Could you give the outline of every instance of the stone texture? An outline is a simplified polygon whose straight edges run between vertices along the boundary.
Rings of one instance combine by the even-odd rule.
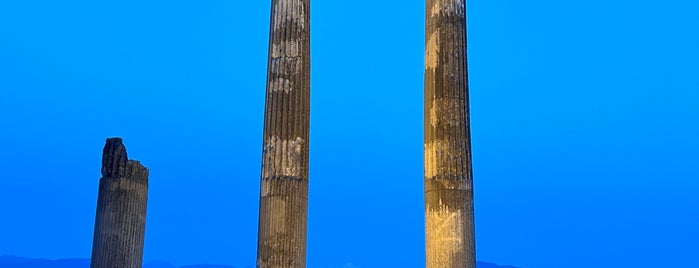
[[[141,268],[144,243],[145,223],[148,187],[148,178],[149,170],[137,161],[129,160],[121,138],[108,138],[103,150],[102,169],[102,178],[100,179],[91,262],[91,268]]]
[[[426,268],[475,268],[475,242],[473,212],[473,199],[470,134],[466,44],[466,17],[465,0],[426,0],[425,57],[425,106],[424,134],[425,171],[424,178],[426,235]]]
[[[310,0],[273,0],[271,14],[269,56],[265,107],[264,134],[261,179],[261,190],[257,260],[257,267],[306,267],[306,251],[308,180],[310,89]]]

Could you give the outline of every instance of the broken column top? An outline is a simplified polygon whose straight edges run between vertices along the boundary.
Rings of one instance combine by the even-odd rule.
[[[111,138],[107,138],[103,151],[102,166],[101,172],[103,178],[123,178],[125,177],[140,180],[147,181],[148,175],[148,168],[144,167],[139,161],[129,160],[127,154],[122,138],[118,137],[113,137]]]

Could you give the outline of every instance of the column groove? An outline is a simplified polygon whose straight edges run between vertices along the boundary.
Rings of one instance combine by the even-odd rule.
[[[265,109],[261,177],[261,191],[258,236],[257,267],[306,267],[306,245],[308,181],[309,127],[310,103],[310,0],[273,0],[270,14],[270,37]]]
[[[424,135],[425,169],[424,180],[425,202],[426,254],[426,268],[475,268],[475,242],[473,218],[473,198],[470,133],[466,37],[466,11],[465,0],[426,0],[425,41],[425,90]]]
[[[99,183],[99,187],[91,262],[91,268],[141,268],[143,255],[149,171],[140,162],[128,159],[125,147],[120,138],[108,138],[103,150],[102,171],[102,177]]]

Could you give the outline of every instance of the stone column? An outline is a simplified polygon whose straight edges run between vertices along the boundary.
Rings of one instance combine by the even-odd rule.
[[[148,187],[148,169],[138,161],[128,160],[127,154],[121,138],[108,138],[103,150],[102,165],[102,178],[100,178],[92,253],[91,268],[141,268],[144,243],[145,223]]]
[[[309,114],[310,110],[310,0],[272,0],[270,37],[264,127],[261,181],[261,192],[258,237],[257,267],[306,267],[306,245],[308,197]]]
[[[425,172],[424,177],[426,238],[426,268],[475,268],[475,246],[470,134],[466,46],[466,37],[465,0],[426,0],[426,18],[425,81],[424,148]]]

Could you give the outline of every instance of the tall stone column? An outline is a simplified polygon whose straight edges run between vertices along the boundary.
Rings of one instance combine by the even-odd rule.
[[[310,0],[272,0],[269,53],[265,110],[261,181],[261,193],[259,217],[257,267],[306,267],[306,244],[308,200],[308,166],[309,144],[310,80]]]
[[[100,180],[92,251],[91,268],[141,268],[143,254],[149,170],[139,162],[128,159],[125,147],[121,138],[108,138],[103,151],[101,172],[103,176]]]
[[[424,150],[425,172],[424,177],[426,237],[426,268],[475,268],[475,244],[470,134],[466,44],[466,17],[465,0],[426,0],[426,22],[425,79]]]

